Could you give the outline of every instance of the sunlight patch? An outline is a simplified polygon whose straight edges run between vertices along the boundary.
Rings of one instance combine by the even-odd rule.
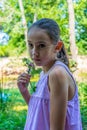
[[[22,110],[20,111],[24,110],[27,110],[28,107],[26,106],[17,106],[13,107],[13,110],[18,111]]]

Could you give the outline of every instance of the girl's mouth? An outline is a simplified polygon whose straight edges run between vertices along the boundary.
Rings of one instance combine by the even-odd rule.
[[[40,59],[35,58],[34,61],[40,61]]]

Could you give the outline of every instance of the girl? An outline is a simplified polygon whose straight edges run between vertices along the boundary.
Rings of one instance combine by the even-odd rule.
[[[41,71],[39,82],[38,80],[36,91],[31,95],[30,95],[26,86],[29,83],[31,75],[30,75],[26,73],[21,74],[18,78],[18,87],[25,100],[28,105],[28,112],[25,126],[24,130],[82,130],[81,120],[80,116],[80,112],[78,96],[78,91],[76,83],[69,69],[69,64],[65,51],[63,43],[60,40],[60,32],[59,27],[56,22],[51,19],[45,18],[33,23],[28,32],[28,44],[30,56],[34,63],[38,66],[42,66],[42,73]]]

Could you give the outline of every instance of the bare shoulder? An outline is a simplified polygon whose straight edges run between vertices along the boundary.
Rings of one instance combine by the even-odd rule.
[[[59,67],[55,67],[50,73],[49,76],[50,78],[55,80],[56,81],[57,79],[57,82],[60,78],[62,81],[67,79],[68,78],[67,73],[65,69],[66,68],[64,68],[60,66],[57,66]]]
[[[67,89],[68,90],[69,83],[68,82],[68,76],[66,71],[63,67],[59,66],[57,66],[50,72],[49,77],[49,86],[51,91],[52,89],[52,93],[54,91],[58,93],[58,92],[62,91],[61,92],[66,90]]]

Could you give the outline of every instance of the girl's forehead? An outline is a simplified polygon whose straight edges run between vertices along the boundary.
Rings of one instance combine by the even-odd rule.
[[[41,32],[42,34],[44,31],[45,30],[35,27],[33,27],[29,30],[28,35],[29,36],[33,36],[37,34],[39,34],[39,36]]]
[[[45,29],[43,29],[36,27],[34,27],[30,29],[28,33],[28,39],[32,40],[35,39],[40,39],[45,40],[43,39],[47,40],[51,40]]]

